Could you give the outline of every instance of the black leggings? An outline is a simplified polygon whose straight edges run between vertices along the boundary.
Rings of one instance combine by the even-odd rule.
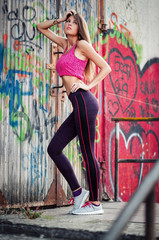
[[[89,91],[85,91],[81,89],[74,93],[70,93],[69,98],[72,103],[73,107],[73,111],[60,127],[55,134],[48,147],[48,153],[53,160],[60,171],[67,181],[70,186],[71,190],[73,191],[79,188],[80,186],[72,168],[70,161],[66,157],[62,152],[65,146],[74,138],[78,135],[80,143],[81,151],[85,162],[89,186],[90,196],[90,201],[99,201],[99,189],[100,173],[98,163],[94,152],[95,130],[96,121],[96,117],[98,110],[98,104],[97,100],[93,94]]]

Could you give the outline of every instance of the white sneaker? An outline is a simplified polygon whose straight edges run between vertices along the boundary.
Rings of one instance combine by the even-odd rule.
[[[77,215],[94,215],[103,214],[104,212],[102,208],[102,205],[101,204],[98,206],[93,205],[91,202],[87,202],[85,205],[78,209],[72,212],[72,214]]]
[[[89,191],[88,191],[84,189],[82,189],[82,191],[80,195],[76,197],[72,198],[74,199],[74,203],[72,204],[74,204],[73,208],[69,213],[71,214],[76,210],[82,207],[86,200],[89,195]]]

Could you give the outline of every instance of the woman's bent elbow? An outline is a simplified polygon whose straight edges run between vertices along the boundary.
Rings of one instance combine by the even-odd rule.
[[[105,76],[107,76],[111,71],[111,69],[109,65],[105,68]]]
[[[36,24],[38,25],[36,26],[39,31],[40,31],[40,24]]]
[[[109,69],[108,72],[109,70],[109,74],[112,70],[110,66],[109,65]]]

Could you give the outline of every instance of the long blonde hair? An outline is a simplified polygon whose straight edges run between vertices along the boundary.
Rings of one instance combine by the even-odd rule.
[[[72,11],[72,13],[77,22],[78,26],[78,40],[81,41],[79,40],[84,40],[91,44],[91,41],[89,32],[87,24],[84,18],[78,13],[74,14]],[[86,66],[84,76],[85,74],[85,78],[88,82],[91,81],[95,73],[95,65],[89,58]],[[67,19],[72,15],[68,14],[67,17]]]

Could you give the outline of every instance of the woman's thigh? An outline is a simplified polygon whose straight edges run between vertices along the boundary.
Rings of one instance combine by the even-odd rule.
[[[48,149],[50,148],[50,151],[61,152],[70,141],[74,139],[77,135],[76,125],[75,123],[74,114],[73,111],[65,121],[64,121],[55,134],[50,143]]]

